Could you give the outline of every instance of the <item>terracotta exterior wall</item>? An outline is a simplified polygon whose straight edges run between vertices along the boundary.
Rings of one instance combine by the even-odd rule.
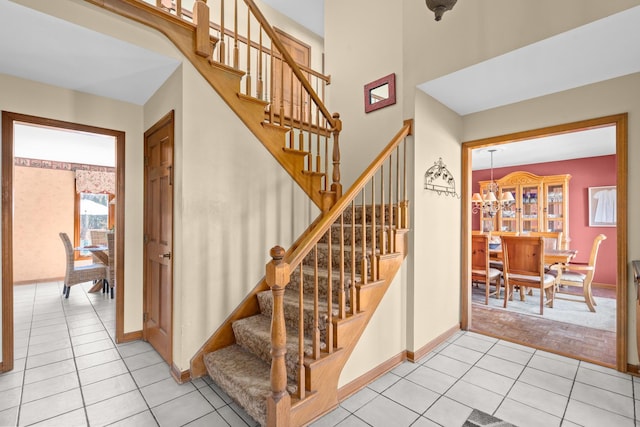
[[[15,166],[14,182],[14,283],[43,281],[63,278],[65,273],[65,262],[64,249],[58,233],[64,231],[73,237],[74,217],[74,172],[70,171]]]

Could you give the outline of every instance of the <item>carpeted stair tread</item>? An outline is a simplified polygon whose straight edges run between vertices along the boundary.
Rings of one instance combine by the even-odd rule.
[[[299,325],[298,317],[299,315],[299,294],[297,290],[291,289],[286,289],[283,298],[283,304],[285,320],[288,329],[293,332],[297,332]],[[314,325],[314,304],[313,297],[305,295],[303,306],[304,306],[303,319],[306,337],[311,337]],[[328,320],[326,299],[320,299],[318,310],[318,326],[321,343],[325,343],[326,339],[327,319]],[[264,291],[257,295],[262,314],[270,318],[272,314],[272,296],[271,291]],[[332,304],[333,308],[332,313],[332,317],[337,317],[339,313],[339,308],[337,299],[333,299]],[[350,306],[347,301],[344,309],[348,311]]]
[[[341,226],[339,222],[331,225],[331,237],[333,244],[339,244],[341,240],[340,237],[340,230],[342,227],[343,240],[344,244],[352,245],[352,237],[354,238],[357,246],[362,244],[363,231],[363,227],[368,244],[371,240],[372,235],[371,228],[371,224],[364,225],[361,223],[350,224],[352,223],[346,223]],[[391,228],[391,224],[376,224],[375,226],[377,238],[379,233],[386,232]],[[328,240],[328,232],[321,237],[320,242],[325,244]]]
[[[256,355],[266,363],[270,363],[271,359],[271,317],[261,314],[234,321],[232,325],[237,344]],[[287,352],[285,356],[288,377],[292,381],[297,380],[299,356],[297,329],[287,328]],[[311,341],[305,338],[305,354],[311,354]]]
[[[315,275],[316,269],[312,266],[302,266],[304,289],[305,294],[313,295],[315,284]],[[327,295],[329,280],[328,270],[325,268],[317,268],[318,286],[318,290],[319,298],[326,299]],[[331,275],[332,297],[334,301],[337,301],[340,291],[340,275],[338,271],[333,271]],[[300,286],[300,271],[297,267],[292,274],[287,290],[293,290],[298,291]],[[348,300],[348,291],[352,282],[351,271],[344,271],[344,289],[345,295]],[[360,274],[355,274],[355,283],[359,282],[360,278]]]
[[[237,345],[232,345],[205,355],[204,362],[208,372],[213,381],[219,386],[257,421],[263,426],[266,425],[266,398],[271,394],[270,373],[270,365],[260,358]],[[296,385],[289,382],[288,389],[290,393],[295,393]]]
[[[309,276],[313,276],[315,271],[314,267],[307,265],[303,265],[303,274]],[[318,276],[325,279],[328,279],[328,270],[324,268],[318,268]],[[332,279],[335,281],[339,280],[339,275],[337,271],[333,271],[332,275]],[[350,275],[345,274],[345,287],[349,283],[347,282],[351,280]],[[296,269],[292,276],[296,275],[299,279],[299,271]],[[359,280],[359,275],[356,273],[356,280]]]
[[[318,242],[317,245],[319,250],[328,250],[328,244],[325,242]],[[332,252],[340,252],[340,246],[338,243],[334,243],[330,246],[332,246]],[[362,253],[362,245],[355,245],[354,252],[358,255]],[[344,253],[350,253],[351,251],[352,245],[344,243]],[[366,251],[367,255],[372,254],[371,247],[367,246]],[[379,254],[380,252],[379,248],[376,248],[376,254]]]

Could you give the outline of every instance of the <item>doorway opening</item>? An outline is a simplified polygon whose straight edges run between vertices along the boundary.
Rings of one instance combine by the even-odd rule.
[[[462,307],[462,328],[472,330],[571,357],[615,368],[621,371],[627,371],[627,274],[626,270],[627,258],[626,248],[627,240],[626,198],[627,192],[627,114],[616,115],[483,139],[464,143],[462,148],[463,180],[462,200],[463,206],[463,240]],[[483,313],[474,309],[470,269],[471,263],[470,244],[474,221],[471,194],[475,191],[472,176],[472,169],[475,158],[473,154],[474,150],[505,147],[509,144],[557,135],[572,135],[580,131],[604,128],[613,127],[615,135],[615,182],[617,195],[615,228],[609,230],[616,244],[614,249],[615,268],[612,286],[609,290],[615,301],[615,333],[607,344],[614,357],[605,360],[596,352],[591,355],[579,354],[570,345],[562,348],[543,337],[538,339],[532,338],[536,333],[535,327],[551,321],[544,316],[528,315],[518,336],[509,333],[514,329],[508,325],[508,321],[517,321],[517,315],[502,310],[493,316],[481,317]],[[575,210],[582,209],[582,214],[577,215],[575,227],[569,226],[569,245],[591,237],[582,237],[577,234],[588,229],[577,225],[583,222],[588,223],[589,215],[586,197],[581,205],[570,207]],[[572,191],[587,194],[588,188],[570,188]],[[548,327],[552,328],[561,324],[551,322]],[[554,308],[544,310],[545,315]],[[510,316],[507,320],[504,316]]]
[[[45,118],[3,111],[2,116],[2,278],[2,361],[0,371],[13,370],[14,354],[13,286],[19,280],[20,267],[15,264],[15,252],[22,240],[16,240],[16,221],[15,200],[18,181],[16,177],[16,162],[39,162],[46,167],[37,168],[39,172],[55,172],[55,168],[63,168],[76,163],[72,155],[77,154],[72,147],[62,154],[61,146],[56,144],[55,140],[37,142],[38,150],[53,152],[67,156],[66,160],[47,160],[48,155],[42,152],[31,159],[17,156],[15,143],[22,130],[40,130],[49,131],[50,136],[57,134],[78,135],[111,141],[105,145],[110,147],[109,157],[114,160],[112,194],[105,199],[106,207],[98,203],[92,208],[101,210],[91,212],[85,203],[84,217],[79,210],[81,200],[77,196],[74,184],[77,180],[70,171],[70,184],[59,190],[62,196],[52,198],[46,206],[38,206],[33,213],[35,219],[51,229],[56,238],[62,223],[50,224],[53,215],[47,218],[41,216],[54,213],[55,203],[67,201],[73,218],[65,218],[61,217],[67,228],[72,227],[74,236],[80,220],[84,219],[88,224],[94,219],[100,224],[100,219],[92,218],[97,215],[104,218],[108,227],[110,215],[114,227],[116,264],[124,266],[124,182],[124,132]],[[115,304],[116,342],[122,342],[124,338],[123,324],[124,310],[124,277],[123,268],[116,268]],[[62,244],[54,238],[49,257],[62,252]],[[27,250],[40,247],[40,241],[35,238],[27,244]],[[41,278],[59,279],[60,273],[46,273]],[[28,194],[29,188],[20,188]],[[40,188],[47,195],[48,189]],[[105,156],[104,152],[98,156]],[[52,274],[56,277],[46,275]]]

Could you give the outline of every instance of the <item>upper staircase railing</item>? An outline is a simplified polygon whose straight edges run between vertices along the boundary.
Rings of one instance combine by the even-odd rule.
[[[322,196],[313,200],[324,211],[341,195],[339,134],[342,125],[338,114],[329,112],[324,103],[326,85],[330,85],[330,77],[297,63],[283,44],[279,36],[252,0],[195,0],[193,12],[183,9],[181,1],[155,0],[156,6],[167,12],[196,25],[196,54],[208,58],[212,63],[242,72],[239,96],[265,102],[264,123],[285,129],[287,134],[286,151],[304,158],[303,169],[308,176],[316,175],[322,179],[321,193],[330,193],[330,201],[325,201]]]

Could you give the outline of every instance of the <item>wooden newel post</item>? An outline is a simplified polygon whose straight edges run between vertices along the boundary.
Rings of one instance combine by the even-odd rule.
[[[340,158],[339,135],[342,129],[342,124],[339,113],[334,113],[332,117],[335,119],[335,126],[333,130],[333,151],[332,155],[333,163],[333,169],[331,190],[335,192],[336,196],[336,200],[342,196],[342,185],[340,182],[341,178],[340,169]]]
[[[209,30],[209,8],[206,3],[206,1],[196,0],[193,7],[193,21],[196,26],[195,33],[195,53],[200,56],[207,58],[212,58],[212,48]]]
[[[283,297],[286,286],[289,282],[290,274],[290,266],[282,261],[285,253],[283,247],[277,246],[270,250],[272,261],[266,264],[266,281],[272,290],[273,300],[273,305],[271,329],[271,355],[272,359],[271,368],[271,394],[267,400],[267,425],[275,427],[285,427],[289,426],[290,408],[290,396],[287,390],[287,376],[285,360],[286,350],[286,330],[284,314]]]

